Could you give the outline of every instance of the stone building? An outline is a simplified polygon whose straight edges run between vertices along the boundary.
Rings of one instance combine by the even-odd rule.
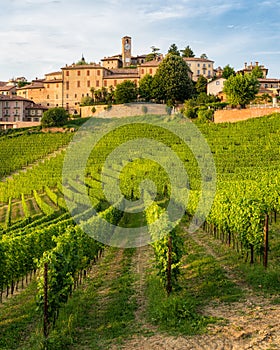
[[[100,63],[86,63],[84,57],[77,63],[70,65],[65,65],[60,71],[46,74],[44,79],[37,79],[32,81],[30,85],[17,89],[17,94],[22,97],[29,99],[48,107],[62,106],[72,112],[78,110],[82,97],[93,96],[95,91],[104,89],[114,89],[118,84],[128,80],[135,82],[138,85],[140,79],[147,74],[154,76],[159,66],[163,59],[163,54],[150,62],[146,62],[146,55],[132,56],[132,42],[131,37],[127,36],[122,38],[122,52],[119,54],[103,58]],[[199,74],[208,77],[213,77],[213,61],[205,59],[192,58],[188,59],[184,58],[186,62],[190,67],[196,79]]]

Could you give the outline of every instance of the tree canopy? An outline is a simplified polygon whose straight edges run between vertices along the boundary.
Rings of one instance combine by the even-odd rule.
[[[153,78],[150,74],[146,74],[143,78],[140,79],[139,84],[139,92],[140,98],[145,99],[145,101],[149,101],[152,99],[153,95],[152,86],[153,88]]]
[[[171,54],[175,55],[180,56],[180,51],[179,51],[177,46],[174,42],[169,48],[168,53]]]
[[[264,75],[262,70],[259,66],[255,66],[252,70],[251,74],[253,75],[257,78],[264,78]]]
[[[120,104],[132,102],[132,101],[136,100],[137,96],[137,88],[135,83],[131,81],[127,80],[117,85],[114,94],[116,102]]]
[[[228,79],[230,76],[235,75],[235,71],[233,67],[230,67],[229,63],[228,65],[226,65],[223,69],[222,77],[226,79]]]
[[[56,107],[54,108],[50,108],[49,110],[45,111],[41,120],[41,123],[42,127],[59,127],[65,125],[66,121],[67,122],[69,115],[67,111],[64,108],[60,107]]]
[[[243,108],[250,102],[254,99],[259,90],[259,84],[258,80],[255,76],[251,74],[247,74],[243,75],[242,74],[238,74],[235,76],[232,75],[225,81],[223,90],[227,97],[227,102],[235,106],[239,105]]]
[[[208,84],[207,78],[203,77],[205,76],[200,75],[197,80],[196,85],[195,83],[195,88],[198,94],[204,92],[206,93],[207,89],[207,82]]]
[[[190,47],[189,45],[182,50],[180,50],[182,54],[182,57],[195,57],[195,55],[193,51]]]
[[[176,55],[168,54],[160,64],[156,73],[153,79],[153,89],[154,97],[158,100],[166,102],[171,105],[175,105],[177,101],[178,102],[182,102],[191,97],[193,93],[193,84],[189,76],[190,69],[183,59],[182,57]]]

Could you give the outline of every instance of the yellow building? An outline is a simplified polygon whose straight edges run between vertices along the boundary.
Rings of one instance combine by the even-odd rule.
[[[205,58],[189,57],[185,57],[184,60],[188,65],[193,74],[191,78],[195,81],[197,81],[199,76],[203,76],[208,79],[210,79],[214,77],[214,61]]]
[[[117,85],[127,80],[133,81],[138,85],[141,78],[147,74],[154,76],[159,66],[163,59],[163,54],[150,62],[146,62],[146,55],[132,56],[132,42],[131,37],[126,36],[122,38],[122,50],[121,54],[103,58],[101,64],[93,63],[86,63],[83,57],[79,62],[64,66],[60,71],[46,74],[44,79],[36,79],[30,84],[17,89],[17,94],[44,106],[51,107],[61,106],[72,112],[78,109],[82,98],[88,96],[93,96],[96,91],[104,88],[113,90]],[[201,70],[202,74],[210,75],[213,74],[213,61],[202,59],[190,59],[190,62],[185,59],[186,63],[191,64],[195,62],[198,67],[200,61],[202,65]],[[207,68],[204,73],[203,65],[207,63]]]

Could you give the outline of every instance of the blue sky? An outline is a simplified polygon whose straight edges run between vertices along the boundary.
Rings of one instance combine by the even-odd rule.
[[[253,1],[237,0],[180,0],[176,1],[142,0],[14,0],[6,1],[2,0],[0,16],[0,81],[5,81],[13,77],[24,76],[28,79],[43,78],[45,73],[56,71],[67,64],[78,61],[83,53],[87,61],[98,63],[104,56],[121,53],[121,37],[128,35],[132,37],[132,50],[134,55],[151,52],[151,46],[157,46],[164,55],[173,42],[181,49],[189,45],[197,56],[204,53],[215,62],[215,67],[229,64],[237,70],[244,67],[244,62],[259,62],[269,69],[269,77],[280,78],[280,0],[257,0]]]

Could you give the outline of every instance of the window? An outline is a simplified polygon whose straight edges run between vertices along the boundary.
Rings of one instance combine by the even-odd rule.
[[[57,94],[56,97],[57,100],[59,98]]]
[[[48,100],[50,98],[48,94],[47,97]]]
[[[75,94],[74,97],[77,98],[77,94]]]
[[[152,74],[153,72],[152,68],[149,69],[149,74]]]
[[[80,73],[82,72],[78,71],[77,70],[77,75],[80,76],[81,74]]]
[[[90,72],[91,71],[87,70],[87,76],[90,76]]]
[[[144,69],[142,69],[141,72],[141,74],[144,74]]]
[[[69,82],[67,80],[66,85],[66,90],[69,90]]]
[[[47,88],[51,87],[49,86],[51,85],[47,84]]]
[[[204,68],[206,68],[206,64],[204,62],[203,67]]]
[[[211,76],[211,71],[209,69],[208,74],[208,76]]]
[[[59,86],[58,82],[56,85],[57,89]]]
[[[68,99],[69,98],[69,94],[66,94],[66,98]]]
[[[197,70],[197,75],[200,75],[200,70]]]
[[[90,87],[90,81],[87,81],[87,87]]]
[[[114,80],[114,86],[118,85],[117,84],[117,80]]]
[[[100,70],[97,70],[97,76],[100,76]]]
[[[77,81],[77,88],[80,88],[80,81]]]
[[[200,67],[200,63],[198,63],[197,66]]]
[[[97,80],[96,83],[96,87],[99,87],[99,80]]]
[[[69,71],[66,71],[66,76],[69,76]]]
[[[104,85],[106,88],[107,84],[107,80],[104,80]]]

